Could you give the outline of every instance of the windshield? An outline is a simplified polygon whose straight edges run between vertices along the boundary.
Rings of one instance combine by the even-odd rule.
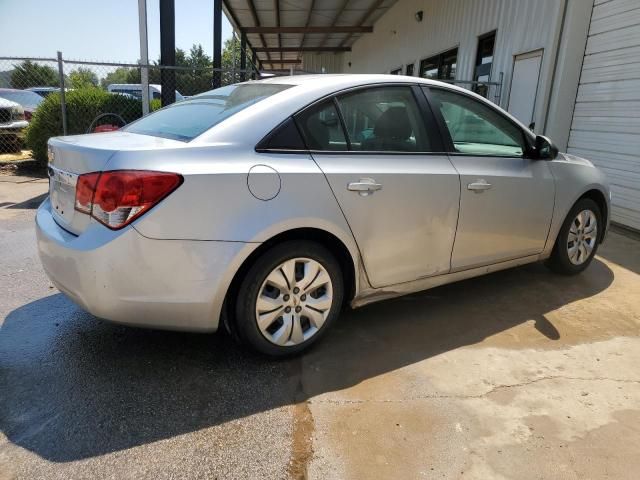
[[[292,85],[276,84],[246,83],[227,86],[197,95],[183,101],[162,109],[139,120],[127,126],[123,130],[134,133],[167,138],[184,141],[189,141],[236,113],[268,97],[278,93],[291,87]]]
[[[31,91],[21,90],[14,91],[0,90],[0,97],[14,102],[20,104],[24,108],[31,110],[35,110],[38,105],[43,101],[43,97]]]

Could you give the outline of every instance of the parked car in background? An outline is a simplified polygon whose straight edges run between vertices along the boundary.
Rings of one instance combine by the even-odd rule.
[[[27,89],[25,89],[36,93],[42,97],[46,98],[49,94],[60,91],[60,87],[31,87]]]
[[[25,118],[25,113],[23,107],[17,103],[0,97],[0,154],[18,152],[21,150],[22,142],[21,136],[24,129],[29,125]]]
[[[537,136],[511,115],[477,94],[445,83],[413,77],[381,75],[319,75],[275,78],[223,87],[174,104],[131,123],[118,132],[50,139],[50,197],[39,208],[36,219],[39,254],[48,276],[59,289],[96,316],[129,325],[212,332],[221,324],[237,339],[266,354],[278,356],[301,352],[319,339],[338,316],[345,302],[353,307],[532,262],[545,261],[552,270],[567,275],[577,274],[589,266],[609,226],[610,192],[605,176],[588,160],[561,153],[547,137]]]
[[[132,95],[139,99],[142,99],[142,88],[141,84],[110,84],[106,87],[108,91],[114,93],[120,93]],[[161,85],[155,84],[149,84],[149,99],[160,99],[162,89]],[[184,98],[176,89],[175,93],[176,101],[182,101]]]
[[[30,121],[32,115],[40,104],[44,100],[41,96],[34,92],[26,90],[0,88],[0,98],[17,103],[24,109],[25,120]]]

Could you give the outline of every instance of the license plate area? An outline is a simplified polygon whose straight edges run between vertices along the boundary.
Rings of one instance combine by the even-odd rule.
[[[50,199],[52,206],[52,210],[55,217],[67,224],[71,224],[74,214],[75,192],[78,175],[49,165],[50,189]]]

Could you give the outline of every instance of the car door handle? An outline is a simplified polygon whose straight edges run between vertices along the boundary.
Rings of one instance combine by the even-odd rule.
[[[467,189],[473,191],[477,193],[480,193],[486,190],[492,189],[492,185],[484,180],[478,180],[478,181],[471,183],[468,184]]]
[[[349,191],[353,191],[357,192],[362,196],[366,196],[374,192],[382,189],[382,184],[376,183],[375,180],[368,178],[363,178],[356,182],[352,182],[348,184],[347,188]]]

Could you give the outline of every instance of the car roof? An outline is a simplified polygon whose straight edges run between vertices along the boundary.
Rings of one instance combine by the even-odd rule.
[[[378,84],[400,83],[413,84],[420,84],[428,86],[437,86],[457,91],[475,96],[482,101],[487,101],[483,98],[467,89],[457,86],[452,83],[412,76],[384,74],[311,74],[307,75],[282,76],[246,82],[245,83],[285,84],[294,87],[304,87],[303,90],[307,93],[315,91],[325,91],[332,88],[335,92],[355,87]],[[301,90],[292,88],[289,94],[293,94]]]
[[[323,84],[325,85],[333,83],[341,87],[347,83],[351,83],[355,86],[373,83],[413,83],[436,84],[443,85],[443,82],[410,76],[383,74],[310,74],[306,75],[282,76],[276,76],[258,80],[255,82],[266,83],[297,85],[303,85],[307,86],[315,84]]]

